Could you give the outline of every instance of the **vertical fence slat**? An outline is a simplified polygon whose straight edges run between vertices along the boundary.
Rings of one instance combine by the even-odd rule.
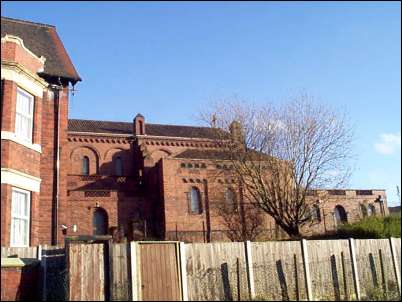
[[[182,297],[183,301],[188,301],[188,292],[187,277],[186,258],[185,248],[185,244],[184,242],[180,242],[179,244],[180,262],[181,283],[182,291]]]
[[[395,245],[394,243],[394,239],[396,239],[392,237],[389,239],[392,257],[392,261],[395,275],[397,283],[397,285],[399,292],[400,297],[401,295],[401,282],[400,269],[400,265],[397,258]]]
[[[309,267],[309,263],[307,245],[307,241],[304,239],[301,240],[302,253],[303,261],[303,265],[304,269],[306,286],[307,296],[308,300],[311,301],[313,300],[313,296],[311,282],[310,272]]]
[[[249,296],[250,300],[255,298],[255,286],[254,281],[253,264],[251,248],[251,242],[246,240],[245,245],[245,254],[247,277],[248,284]]]
[[[355,243],[353,238],[349,238],[349,245],[351,257],[352,265],[352,269],[354,284],[355,291],[357,300],[359,300],[361,299],[360,290],[359,277],[357,267],[357,262],[355,248]]]
[[[138,270],[137,253],[137,244],[133,241],[131,242],[130,243],[130,251],[131,273],[131,277],[132,301],[139,301],[138,292],[138,273],[137,268]]]
[[[381,272],[382,286],[384,295],[386,296],[388,292],[387,281],[387,274],[384,262],[384,257],[383,252],[380,248],[378,252],[379,252],[380,266]]]

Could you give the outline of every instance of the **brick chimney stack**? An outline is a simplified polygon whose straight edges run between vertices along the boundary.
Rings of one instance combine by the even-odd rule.
[[[230,130],[231,138],[233,142],[239,143],[244,145],[244,137],[242,132],[242,128],[240,122],[236,121],[233,121],[230,125]]]
[[[137,114],[133,121],[133,134],[134,136],[141,135],[145,135],[145,119],[143,115],[139,114]]]

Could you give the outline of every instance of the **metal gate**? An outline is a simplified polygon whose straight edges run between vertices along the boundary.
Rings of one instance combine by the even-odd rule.
[[[137,242],[137,263],[138,267],[137,276],[139,300],[148,301],[167,301],[182,300],[180,273],[179,242]]]

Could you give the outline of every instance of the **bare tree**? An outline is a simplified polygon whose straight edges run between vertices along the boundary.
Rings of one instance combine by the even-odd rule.
[[[225,190],[224,196],[220,199],[215,199],[212,207],[215,212],[221,219],[222,223],[225,228],[223,231],[230,240],[234,242],[244,241],[248,240],[253,241],[264,231],[262,226],[263,220],[261,209],[252,204],[246,204],[239,202],[233,190]]]
[[[312,203],[313,199],[309,197],[315,189],[336,188],[345,184],[350,174],[350,165],[352,157],[351,148],[353,132],[344,114],[339,113],[326,105],[315,103],[313,99],[306,95],[301,95],[280,106],[267,105],[263,106],[255,106],[239,101],[226,101],[218,103],[207,112],[202,112],[202,119],[210,123],[210,126],[221,130],[216,133],[231,133],[230,139],[225,135],[221,135],[218,139],[232,164],[233,170],[240,182],[244,192],[244,202],[254,204],[269,214],[282,229],[289,235],[296,238],[301,236],[301,227],[311,220]]]

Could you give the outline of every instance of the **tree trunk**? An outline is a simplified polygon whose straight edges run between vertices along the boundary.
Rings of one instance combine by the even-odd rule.
[[[275,220],[278,225],[292,238],[290,239],[300,240],[298,239],[302,238],[298,225],[286,225],[281,221]]]

